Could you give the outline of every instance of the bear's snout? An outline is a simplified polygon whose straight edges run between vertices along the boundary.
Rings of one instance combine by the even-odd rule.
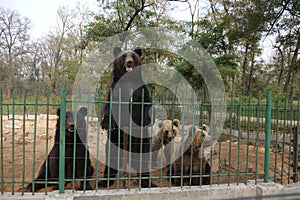
[[[133,60],[126,60],[125,65],[125,67],[127,72],[131,72],[132,71],[134,67],[134,63]]]
[[[125,56],[125,65],[124,63],[127,72],[131,72],[133,70],[134,66],[134,60],[133,55],[129,54],[125,54],[126,58]]]
[[[171,142],[172,138],[173,137],[168,137],[167,140],[163,141],[163,144],[166,145]]]
[[[70,132],[74,132],[75,126],[74,120],[73,117],[67,117],[66,122],[66,129]]]
[[[128,60],[126,63],[127,68],[128,67],[132,67],[133,65],[133,61],[132,60]]]
[[[75,129],[75,125],[73,124],[67,124],[66,127],[68,131],[73,133]]]

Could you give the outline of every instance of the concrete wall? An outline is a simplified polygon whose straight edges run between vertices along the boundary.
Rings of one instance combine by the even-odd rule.
[[[80,191],[73,192],[67,190],[64,194],[60,194],[56,191],[50,192],[46,195],[42,193],[37,193],[33,195],[29,193],[24,194],[16,193],[13,195],[6,193],[0,196],[0,200],[42,200],[66,199],[67,200],[118,200],[122,199],[139,200],[161,200],[159,199],[168,200],[189,200],[228,199],[281,199],[300,199],[300,184],[296,184],[282,185],[271,182],[267,183],[260,183],[256,184],[250,181],[247,185],[243,184],[235,185],[218,185],[197,187],[171,188],[161,188],[143,189],[139,190],[137,189],[125,190],[123,189],[118,191],[114,190],[108,190],[88,191],[84,193]]]

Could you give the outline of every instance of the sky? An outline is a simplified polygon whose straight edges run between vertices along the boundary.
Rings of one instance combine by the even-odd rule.
[[[55,27],[57,27],[57,11],[60,6],[66,6],[71,9],[71,8],[75,8],[79,1],[81,5],[87,6],[90,11],[96,12],[98,9],[97,0],[50,0],[52,1],[46,0],[0,0],[0,6],[5,9],[7,8],[18,11],[21,16],[29,18],[33,26],[30,32],[32,38],[38,38],[44,36]],[[272,45],[271,40],[267,39],[261,43],[263,50],[263,56],[262,56],[264,60],[268,60],[272,53],[270,50]],[[182,9],[178,9],[179,13],[173,15],[174,19],[189,19],[190,17],[189,11],[187,9],[185,5]],[[177,5],[183,5],[182,3]]]
[[[33,25],[33,27],[30,32],[33,37],[37,38],[46,34],[50,30],[55,27],[57,27],[57,10],[62,6],[66,6],[70,9],[75,8],[79,1],[81,5],[87,6],[90,11],[98,12],[99,8],[96,0],[50,0],[52,1],[46,0],[0,0],[0,6],[5,9],[9,8],[9,9],[18,11],[21,16],[29,18]],[[183,6],[176,11],[180,11],[180,15],[177,13],[173,16],[175,19],[184,20],[191,18],[189,12],[184,12],[188,10],[186,4],[181,3],[177,3],[177,5]]]
[[[71,9],[71,8],[75,8],[79,1],[83,5],[87,6],[90,11],[97,11],[98,7],[96,0],[53,0],[49,1],[41,0],[0,0],[0,6],[5,9],[9,8],[9,9],[18,11],[21,16],[29,18],[33,25],[31,32],[33,37],[37,37],[45,35],[52,28],[57,27],[57,10],[62,6],[66,6]],[[183,16],[175,14],[177,16]]]
[[[30,32],[33,37],[39,37],[44,35],[56,26],[57,20],[57,11],[60,6],[66,6],[70,8],[74,8],[77,4],[79,0],[45,0],[0,0],[0,6],[5,9],[9,8],[9,9],[18,11],[21,16],[29,18],[33,26]],[[87,5],[89,9],[93,11],[97,9],[97,4],[96,0],[80,0],[81,5],[82,4]]]

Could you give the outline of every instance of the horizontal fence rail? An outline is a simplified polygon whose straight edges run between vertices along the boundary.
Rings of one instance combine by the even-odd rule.
[[[298,182],[299,166],[300,101],[275,101],[270,91],[264,97],[244,99],[240,98],[228,98],[226,106],[226,113],[211,113],[211,106],[202,95],[193,105],[188,105],[183,102],[178,103],[174,97],[156,97],[153,93],[151,104],[153,108],[149,113],[154,124],[146,129],[136,129],[133,122],[130,118],[127,126],[122,131],[129,134],[124,134],[113,126],[112,113],[110,117],[108,130],[102,129],[101,122],[103,115],[104,106],[107,102],[112,109],[115,105],[117,112],[115,121],[121,123],[121,108],[124,104],[129,108],[128,112],[134,114],[134,102],[110,101],[103,100],[101,96],[89,101],[76,101],[66,96],[66,92],[63,89],[60,96],[57,100],[50,97],[41,97],[37,90],[34,97],[25,94],[21,97],[13,95],[11,99],[5,99],[4,95],[0,92],[0,187],[1,193],[30,192],[48,192],[57,189],[61,194],[66,189],[74,191],[81,190],[123,189],[140,188],[148,181],[150,189],[153,186],[163,187],[204,185],[227,184],[242,184],[254,179],[255,183],[272,181],[283,184]],[[214,116],[223,115],[225,120],[218,138],[214,138],[213,128],[210,124]],[[138,140],[130,136],[137,131],[140,135],[149,134],[149,158],[137,152],[147,152],[146,140]],[[116,146],[121,148],[114,150],[114,146],[108,145],[113,133],[117,135]],[[148,172],[142,171],[144,158],[147,158]],[[116,171],[109,168],[105,171],[105,165],[114,165],[118,167]],[[45,169],[43,179],[37,179],[40,175],[40,169]],[[82,125],[78,119],[82,115],[86,125]],[[195,128],[202,128],[198,136]],[[69,111],[75,111],[71,118]],[[174,158],[175,152],[180,156]],[[189,142],[190,133],[193,139]],[[205,147],[205,141],[210,144]],[[164,124],[167,119],[171,122]],[[141,102],[143,106],[148,102]],[[59,136],[55,133],[59,130]],[[109,185],[110,180],[114,183]]]

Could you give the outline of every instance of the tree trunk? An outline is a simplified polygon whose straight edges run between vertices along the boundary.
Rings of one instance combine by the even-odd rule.
[[[245,95],[246,91],[246,74],[248,62],[248,57],[247,59],[249,47],[249,43],[250,42],[246,41],[245,50],[243,63],[242,68],[242,95]]]
[[[250,83],[252,83],[252,79],[254,68],[255,59],[253,58],[255,58],[255,54],[253,51],[252,55],[250,69],[248,81],[247,91],[248,95],[251,91],[252,84]]]
[[[290,89],[292,90],[292,85],[290,84],[292,75],[294,70],[293,71],[294,67],[294,66],[298,58],[298,54],[300,46],[300,33],[298,33],[298,37],[297,44],[294,51],[292,59],[289,66],[288,65],[288,69],[286,81],[284,87],[284,93],[288,94],[289,92],[289,86],[291,85]],[[292,95],[292,91],[290,91],[290,95]],[[290,97],[291,99],[291,96]]]
[[[284,66],[284,56],[282,50],[281,51],[280,47],[277,48],[280,54],[281,58],[279,59],[281,59],[280,66],[279,74],[277,84],[278,82],[278,86],[282,85],[281,84],[282,76],[283,76]]]

